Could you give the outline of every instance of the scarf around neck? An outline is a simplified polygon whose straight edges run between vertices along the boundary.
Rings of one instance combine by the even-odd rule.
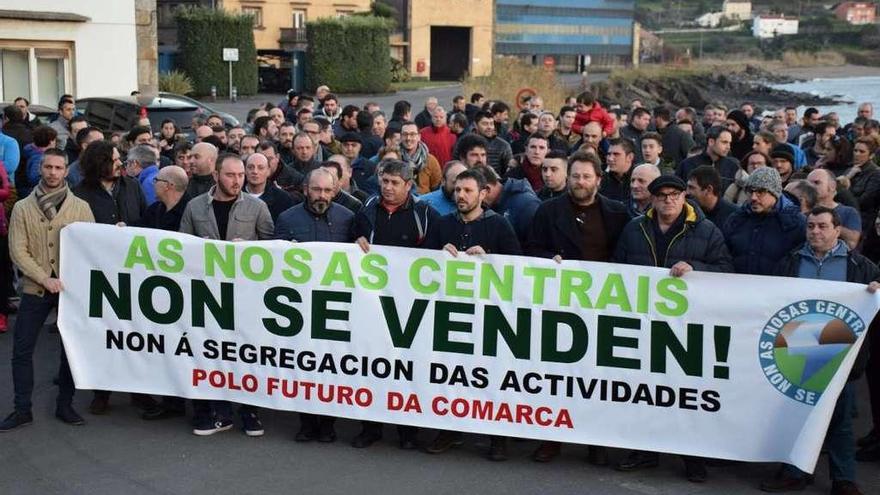
[[[427,161],[428,151],[427,145],[422,142],[420,142],[415,152],[411,156],[402,146],[400,149],[401,157],[402,161],[412,162],[415,166],[415,172],[418,173],[423,168]]]
[[[58,189],[53,191],[47,192],[44,186],[42,179],[35,188],[34,193],[39,208],[46,218],[51,221],[57,215],[59,207],[65,200],[69,190],[66,182]]]

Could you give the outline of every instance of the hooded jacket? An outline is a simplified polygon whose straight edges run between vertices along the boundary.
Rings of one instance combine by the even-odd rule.
[[[730,255],[726,247],[720,230],[696,207],[687,201],[684,206],[684,220],[679,231],[670,241],[665,253],[656,251],[657,242],[653,225],[655,212],[652,208],[644,215],[631,220],[624,228],[616,248],[613,260],[619,263],[670,268],[680,261],[688,262],[696,271],[731,272],[733,268]]]
[[[880,203],[880,168],[872,160],[862,166],[862,170],[851,178],[850,190],[857,199],[862,220],[862,226],[863,230],[870,228],[876,217]]]
[[[756,214],[751,208],[751,202],[745,203],[729,216],[722,229],[727,246],[733,258],[734,265],[737,273],[760,275],[771,275],[777,263],[789,252],[805,242],[806,221],[798,206],[782,195],[773,209],[767,214]]]
[[[498,202],[491,208],[497,213],[505,217],[514,228],[521,245],[525,244],[528,237],[529,230],[536,212],[541,202],[527,181],[523,179],[507,179],[503,184],[501,193]]]
[[[594,121],[600,124],[606,136],[610,136],[614,133],[614,129],[616,124],[615,120],[601,105],[598,101],[594,101],[590,110],[586,112],[576,112],[575,120],[572,126],[572,130],[576,133],[580,135],[584,126],[588,123]]]

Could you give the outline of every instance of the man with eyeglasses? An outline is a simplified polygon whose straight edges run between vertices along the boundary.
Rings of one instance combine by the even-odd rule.
[[[804,242],[806,229],[804,217],[796,204],[783,195],[782,180],[778,171],[771,167],[761,167],[752,172],[745,184],[745,190],[749,198],[739,209],[729,216],[722,229],[729,250],[737,273],[761,275],[772,275],[777,264],[784,256]]]
[[[651,195],[651,207],[645,214],[630,221],[624,228],[616,247],[613,260],[619,263],[667,268],[672,277],[681,277],[692,271],[731,272],[733,266],[721,232],[712,222],[707,220],[700,208],[688,202],[685,195],[687,184],[677,176],[661,175],[649,184],[648,189]],[[633,471],[659,465],[659,454],[655,452],[632,451],[616,465],[619,471]],[[707,478],[705,459],[682,455],[685,466],[685,477],[693,482],[704,482]]]

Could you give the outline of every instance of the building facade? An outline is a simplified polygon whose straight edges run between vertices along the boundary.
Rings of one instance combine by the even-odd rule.
[[[611,66],[632,64],[634,58],[634,17],[634,0],[497,0],[496,11],[496,32],[495,45],[497,54],[517,56],[537,64],[547,63],[552,64],[559,70],[581,71],[589,60],[592,65]]]
[[[752,11],[752,5],[750,0],[725,0],[723,4],[721,13],[724,18],[735,20],[746,20],[751,19]]]
[[[139,88],[138,68],[139,58],[135,0],[104,0],[59,2],[51,0],[0,0],[0,100],[9,102],[22,95],[32,103],[55,107],[61,94],[71,94],[77,97],[126,95]],[[145,76],[149,76],[149,64],[145,64]],[[143,54],[146,59],[150,56],[145,49]]]
[[[775,38],[776,36],[798,34],[799,20],[796,18],[790,18],[782,16],[756,16],[753,20],[752,31],[755,38]]]
[[[439,80],[457,80],[466,75],[483,76],[491,73],[493,55],[494,0],[387,0],[398,12],[398,28],[391,38],[392,57],[400,59],[409,70],[412,77]]]
[[[853,25],[857,25],[872,24],[876,22],[876,17],[877,5],[873,2],[843,2],[834,6],[833,10],[837,18]]]

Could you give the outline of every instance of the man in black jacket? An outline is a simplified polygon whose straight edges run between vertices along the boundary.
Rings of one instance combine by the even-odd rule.
[[[460,173],[455,179],[454,194],[457,211],[441,217],[430,230],[423,247],[427,249],[442,249],[456,257],[463,253],[471,256],[476,255],[495,254],[518,255],[522,254],[519,242],[513,228],[505,217],[483,207],[487,192],[486,178],[479,169],[469,169]],[[441,453],[455,446],[463,444],[463,436],[461,432],[443,430],[425,451],[436,454]],[[491,436],[491,444],[488,456],[491,460],[502,461],[507,459],[506,437]]]
[[[413,186],[413,168],[410,164],[397,160],[384,161],[379,178],[380,194],[369,199],[364,206],[355,216],[352,228],[356,242],[366,254],[372,244],[406,247],[420,247],[438,219],[436,212],[427,203],[415,201],[409,192]],[[382,438],[382,423],[362,421],[362,431],[351,441],[354,448],[366,448]],[[417,448],[417,427],[398,425],[399,444],[402,449],[411,450]]]
[[[570,157],[566,193],[541,204],[535,215],[525,249],[528,255],[545,258],[582,260],[589,261],[609,261],[622,231],[629,220],[625,205],[598,194],[603,174],[598,157],[593,153],[578,152]]]
[[[684,181],[677,177],[661,175],[649,185],[653,205],[645,214],[630,221],[624,229],[616,246],[614,261],[620,263],[668,268],[672,277],[680,277],[694,270],[720,272],[733,272],[733,265],[720,230],[710,221],[706,221],[705,216],[699,208],[687,202],[684,193],[687,187]],[[655,467],[659,464],[659,456],[656,452],[633,451],[617,464],[617,470],[632,471],[644,468]],[[707,475],[704,459],[683,455],[688,481],[701,482],[706,481]]]
[[[245,168],[246,172],[244,190],[248,193],[266,203],[273,221],[277,221],[278,216],[283,212],[295,204],[290,195],[269,181],[270,169],[269,163],[267,157],[260,153],[254,153],[248,157]]]
[[[110,141],[98,141],[90,144],[81,155],[80,160],[83,176],[82,183],[74,190],[74,194],[88,203],[97,223],[120,225],[135,225],[139,223],[147,208],[145,197],[140,185],[136,180],[126,176],[123,172],[123,168],[118,149]],[[110,391],[95,391],[93,400],[89,408],[91,414],[105,414],[109,408]],[[146,411],[157,407],[156,402],[145,394],[132,394],[132,402]]]
[[[175,232],[179,232],[181,219],[190,197],[186,194],[188,178],[183,168],[175,165],[170,165],[161,169],[153,180],[157,199],[153,204],[149,206],[140,220],[135,226]],[[184,398],[166,396],[162,397],[161,401],[157,406],[145,410],[142,415],[143,420],[157,420],[183,416],[185,412],[185,402]]]
[[[441,217],[430,230],[422,247],[426,249],[444,249],[454,256],[458,256],[461,251],[469,255],[492,254],[521,255],[522,251],[515,232],[507,219],[491,210],[483,208],[486,195],[486,178],[476,169],[466,169],[455,178],[453,193],[457,211]]]
[[[93,142],[84,152],[80,160],[83,174],[83,182],[73,191],[76,195],[87,202],[92,210],[96,223],[133,225],[139,222],[147,207],[144,194],[138,182],[124,174],[119,151],[108,141]]]
[[[564,259],[605,262],[609,261],[622,231],[630,218],[625,205],[598,194],[603,173],[601,162],[596,154],[589,152],[578,152],[569,157],[567,192],[560,196],[546,201],[539,207],[535,215],[526,248],[527,254],[537,257],[551,258],[558,262]],[[539,462],[548,462],[561,453],[561,443],[546,441],[541,443],[532,458]],[[588,461],[596,465],[607,465],[607,452],[603,447],[589,446]]]
[[[675,174],[685,182],[691,171],[700,166],[710,165],[716,168],[722,177],[722,190],[726,190],[735,180],[736,173],[740,169],[738,160],[729,157],[732,135],[726,128],[716,126],[709,129],[706,134],[707,144],[703,153],[686,159],[680,162]]]
[[[872,295],[880,288],[880,269],[869,260],[860,254],[852,252],[840,237],[841,218],[834,209],[820,206],[812,209],[807,219],[806,235],[807,241],[799,248],[792,252],[778,264],[775,273],[780,276],[838,281],[865,284]],[[856,462],[855,441],[852,429],[852,420],[856,402],[854,381],[862,375],[867,358],[868,346],[865,341],[854,364],[847,383],[839,396],[826,433],[825,446],[828,451],[829,469],[832,481],[832,494],[861,494],[855,484],[856,476]],[[774,492],[803,490],[809,482],[809,476],[791,465],[783,465],[774,478],[764,481],[761,485],[761,490]],[[852,331],[852,343],[859,337]]]

